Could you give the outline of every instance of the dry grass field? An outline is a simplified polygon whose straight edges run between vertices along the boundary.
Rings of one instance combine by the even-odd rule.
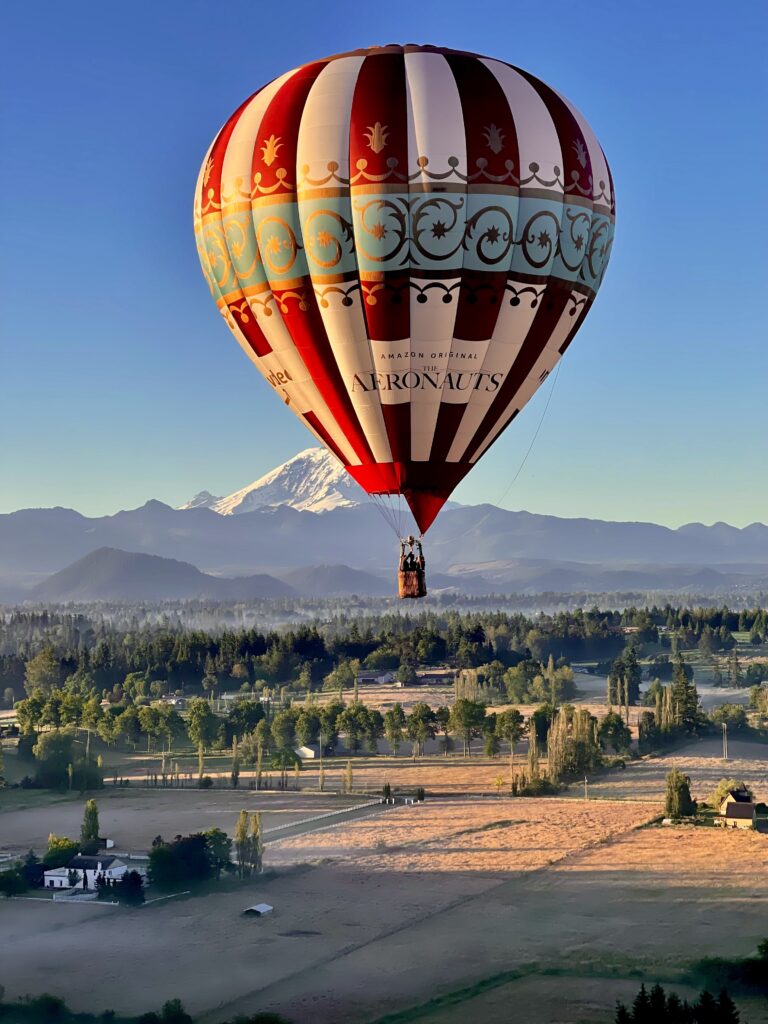
[[[698,828],[636,828],[655,814],[659,805],[608,801],[479,799],[463,798],[383,810],[382,815],[269,845],[266,857],[276,874],[238,889],[145,906],[138,910],[17,900],[0,902],[0,928],[4,941],[2,979],[10,997],[47,990],[64,996],[74,1007],[139,1012],[178,995],[205,1024],[259,1009],[279,1010],[298,1024],[363,1024],[396,1012],[398,1021],[509,1023],[511,1005],[525,1024],[584,1021],[609,1023],[615,996],[630,997],[639,983],[631,971],[642,970],[650,979],[674,980],[687,959],[707,954],[747,955],[768,929],[768,836]],[[143,811],[134,793],[123,803],[103,801],[106,814],[124,812],[135,828]],[[261,921],[241,917],[243,908],[261,898],[275,905],[274,915]],[[70,950],[84,963],[98,963],[86,989],[63,950]],[[178,815],[181,806],[145,801],[155,832],[159,813]],[[164,794],[165,798],[217,799],[229,794]],[[290,814],[290,794],[274,803],[274,814]],[[186,819],[191,828],[211,806],[200,804]],[[223,808],[217,822],[225,828],[235,806]],[[764,1024],[765,1020],[750,1008],[747,1024]],[[0,814],[6,823],[27,812]]]
[[[277,842],[269,848],[270,863],[288,864],[327,858],[342,859],[373,872],[480,872],[497,875],[538,869],[642,824],[658,814],[659,804],[589,802],[581,806],[567,800],[503,799],[492,798],[429,801],[422,805],[396,807],[384,814],[331,829]]]
[[[743,780],[751,786],[758,800],[768,801],[768,743],[729,738],[729,761],[722,761],[722,741],[717,737],[698,740],[664,755],[628,763],[625,771],[613,771],[598,777],[589,784],[590,796],[611,799],[663,799],[666,775],[674,766],[690,776],[692,796],[702,801],[711,794],[720,779],[725,777]],[[578,797],[578,789],[572,789],[571,794]]]
[[[532,800],[452,795],[473,784],[488,790],[508,762],[480,758],[362,759],[354,762],[355,784],[379,788],[384,779],[401,786],[421,785],[450,797],[394,808],[268,845],[266,877],[233,889],[130,909],[28,900],[0,900],[0,979],[10,998],[46,990],[62,996],[76,1009],[114,1008],[117,1012],[142,1012],[178,995],[203,1024],[262,1009],[279,1011],[298,1024],[401,1024],[418,1020],[433,1024],[509,1024],[510,1018],[528,1024],[609,1024],[615,999],[631,999],[642,976],[693,993],[677,983],[688,961],[704,955],[748,955],[768,931],[768,835],[705,828],[641,826],[659,813],[666,771],[675,764],[691,775],[694,794],[704,797],[724,773],[744,778],[768,796],[768,745],[731,740],[731,760],[723,765],[719,743],[708,740],[594,779],[586,803],[578,786],[562,797]],[[103,831],[124,848],[145,849],[153,837],[217,826],[231,833],[240,807],[264,811],[266,829],[356,802],[312,793],[107,789],[98,796]],[[42,847],[50,830],[76,836],[82,813],[82,800],[43,801],[43,794],[29,793],[30,806],[0,810],[0,848]],[[275,905],[275,914],[261,921],[241,917],[244,907],[261,899]],[[768,1014],[753,1002],[741,1005],[745,1024],[768,1024]],[[95,965],[84,987],[76,962]]]
[[[170,840],[173,836],[217,827],[232,835],[240,809],[263,812],[263,828],[269,829],[308,817],[356,805],[361,802],[359,798],[299,794],[261,793],[227,790],[217,791],[146,789],[113,789],[109,787],[96,794],[102,835],[113,839],[119,851],[140,852],[150,849],[152,840],[159,834]],[[84,798],[50,803],[37,801],[33,806],[5,811],[0,807],[0,852],[35,850],[44,851],[50,832],[75,838],[79,835]]]

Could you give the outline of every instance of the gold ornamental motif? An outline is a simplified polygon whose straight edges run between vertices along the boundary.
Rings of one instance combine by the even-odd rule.
[[[263,219],[258,226],[256,233],[258,246],[265,263],[272,274],[282,275],[288,272],[295,262],[298,249],[296,235],[286,220],[273,215]]]
[[[383,125],[378,121],[372,126],[368,126],[367,131],[363,133],[367,140],[367,144],[372,151],[377,154],[381,152],[387,144],[387,140],[389,133],[388,126]]]
[[[487,147],[495,154],[500,153],[504,146],[505,133],[493,123],[491,123],[483,129],[483,134]]]
[[[273,164],[277,157],[279,149],[284,145],[281,141],[281,137],[277,137],[273,134],[267,139],[263,140],[261,152],[264,163],[269,167]]]
[[[586,169],[587,155],[584,145],[580,139],[575,139],[572,144],[572,147],[576,155],[576,158],[582,169]]]

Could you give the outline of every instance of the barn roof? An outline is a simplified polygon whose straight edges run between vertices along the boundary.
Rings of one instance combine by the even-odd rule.
[[[726,795],[732,797],[733,801],[740,803],[753,803],[752,799],[749,793],[743,789],[730,789]]]
[[[725,815],[726,819],[752,820],[755,815],[755,805],[751,802],[747,803],[741,802],[727,804]]]
[[[729,797],[738,804],[751,804],[753,801],[749,793],[744,790],[730,790],[725,794],[726,798]]]

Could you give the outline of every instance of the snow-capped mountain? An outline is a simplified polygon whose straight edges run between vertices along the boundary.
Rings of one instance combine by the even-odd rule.
[[[225,497],[217,497],[204,490],[180,508],[187,509],[205,507],[224,515],[234,515],[253,511],[264,506],[286,505],[298,510],[319,513],[342,507],[353,507],[370,501],[368,495],[354,482],[334,456],[323,448],[313,447],[303,451],[247,486]]]
[[[213,508],[216,503],[223,500],[221,497],[213,495],[205,489],[197,494],[189,501],[180,507],[181,509],[206,508]]]

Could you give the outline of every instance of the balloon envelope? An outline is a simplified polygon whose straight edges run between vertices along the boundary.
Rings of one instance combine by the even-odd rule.
[[[603,151],[582,115],[563,97],[528,73],[492,58],[427,46],[406,45],[361,50],[313,62],[282,75],[249,98],[225,123],[203,161],[195,196],[195,223],[199,256],[214,299],[237,340],[282,399],[369,494],[403,494],[424,532],[452,491],[546,379],[585,318],[603,278],[612,242],[615,208],[612,180]]]

